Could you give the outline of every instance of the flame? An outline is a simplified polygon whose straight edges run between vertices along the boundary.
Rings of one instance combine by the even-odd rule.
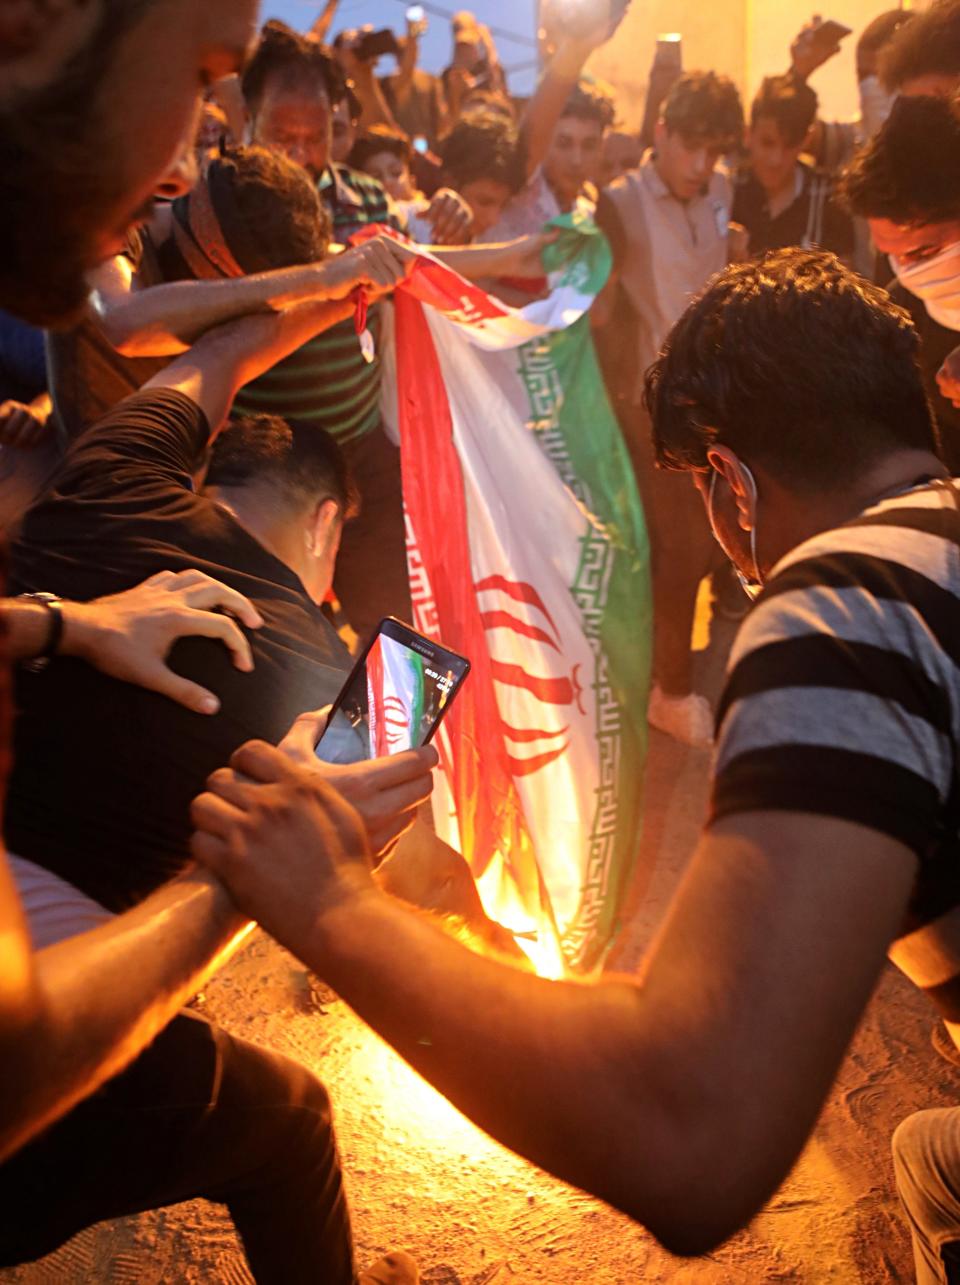
[[[476,882],[481,899],[487,915],[510,932],[538,975],[553,980],[563,979],[568,972],[556,927],[548,908],[541,906],[537,914],[525,903],[499,852]]]

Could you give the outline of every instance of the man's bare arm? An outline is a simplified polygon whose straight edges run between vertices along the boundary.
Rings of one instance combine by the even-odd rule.
[[[321,975],[428,1079],[492,1135],[551,1171],[628,1212],[678,1253],[703,1253],[748,1221],[788,1173],[812,1127],[900,924],[915,876],[915,858],[901,844],[848,822],[794,814],[746,814],[707,833],[639,982],[614,979],[592,986],[542,981],[472,955],[374,888],[360,860],[363,836],[349,810],[321,786],[289,778],[287,769],[259,747],[245,747],[234,758],[235,769],[265,785],[219,780],[194,806],[196,856],[221,873],[242,906]]]
[[[320,262],[219,281],[180,281],[135,290],[130,262],[121,256],[100,267],[90,278],[92,311],[111,344],[127,357],[180,355],[205,332],[239,317],[275,311],[301,303],[341,300],[359,284],[376,285],[366,245],[330,256]]]
[[[559,234],[554,231],[532,234],[503,243],[485,243],[463,246],[430,246],[422,247],[434,257],[466,278],[472,280],[493,277],[537,278],[544,274],[541,258],[542,252]]]
[[[213,434],[220,429],[238,390],[325,330],[353,315],[356,308],[351,297],[337,301],[299,304],[278,312],[242,317],[204,333],[191,348],[145,384],[145,388],[174,388],[185,394],[203,409]],[[366,263],[376,263],[371,299],[391,289],[406,276],[414,257],[413,252],[389,237],[376,237],[357,249],[367,252]]]
[[[138,907],[93,930],[32,955],[28,935],[5,857],[0,854],[0,1157],[0,1161],[131,1062],[240,943],[249,928],[217,881],[205,872],[186,873],[158,890]]]
[[[307,37],[321,44],[325,44],[334,19],[339,2],[339,0],[326,0],[325,5],[307,33]]]
[[[585,64],[591,53],[608,39],[611,34],[608,17],[602,26],[584,35],[570,36],[561,42],[545,70],[520,122],[520,131],[524,146],[526,177],[530,178],[543,162],[551,143],[555,129],[570,95],[577,84]]]

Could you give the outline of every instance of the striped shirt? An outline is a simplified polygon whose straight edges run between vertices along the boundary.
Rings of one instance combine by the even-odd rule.
[[[747,811],[787,810],[839,818],[864,825],[904,843],[919,857],[918,876],[903,933],[890,947],[890,958],[936,1001],[949,1021],[960,1021],[960,619],[960,489],[935,481],[874,505],[851,522],[806,541],[780,562],[735,642],[720,708],[712,820]]]
[[[247,386],[237,396],[234,409],[241,414],[273,414],[299,421],[317,423],[342,442],[357,439],[374,429],[380,422],[380,364],[378,356],[368,364],[361,352],[353,319],[347,319],[316,337]],[[400,228],[381,183],[360,172],[336,164],[329,167],[317,187],[329,208],[333,225],[333,241],[345,245],[351,235],[370,223],[381,223]],[[380,310],[374,305],[368,315],[368,328],[379,350]]]

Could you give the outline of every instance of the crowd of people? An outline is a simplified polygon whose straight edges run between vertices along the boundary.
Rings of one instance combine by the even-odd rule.
[[[335,29],[335,0],[306,34],[258,17],[255,0],[95,0],[49,4],[0,5],[0,227],[5,247],[0,272],[0,512],[9,548],[0,706],[5,854],[0,863],[0,1266],[35,1260],[94,1222],[202,1195],[228,1207],[257,1282],[415,1283],[418,1265],[400,1249],[357,1274],[328,1096],[313,1073],[182,1008],[257,922],[322,978],[466,1114],[519,1153],[631,1214],[676,1253],[703,1254],[746,1223],[784,1179],[810,1132],[887,957],[932,998],[942,1055],[960,1060],[960,559],[960,0],[882,13],[856,38],[857,122],[822,120],[812,79],[843,37],[815,18],[745,106],[731,78],[684,68],[676,40],[657,42],[646,104],[626,104],[584,68],[618,21],[570,16],[544,32],[544,71],[527,102],[514,98],[490,31],[467,10],[451,20],[451,64],[436,77],[418,66],[424,15],[411,10],[405,34]],[[639,977],[554,983],[465,946],[426,911],[452,915],[505,952],[462,858],[423,819],[438,755],[430,747],[348,766],[321,765],[312,750],[357,646],[385,614],[411,619],[400,452],[384,421],[382,341],[391,292],[408,278],[419,247],[515,307],[541,298],[546,227],[563,214],[595,223],[610,245],[612,272],[590,311],[595,345],[643,499],[652,549],[655,639],[650,724],[689,746],[714,746],[711,811],[686,879]],[[960,1280],[960,1107],[910,1116],[894,1135],[894,1164],[921,1283]],[[695,685],[691,638],[700,587],[710,577],[715,612],[742,619],[717,715]]]

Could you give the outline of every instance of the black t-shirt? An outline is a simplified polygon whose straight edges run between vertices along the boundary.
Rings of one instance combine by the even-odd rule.
[[[349,667],[349,654],[319,608],[308,598],[298,577],[255,539],[223,508],[192,491],[190,471],[209,435],[204,414],[188,397],[170,390],[152,390],[132,396],[74,444],[52,489],[28,514],[13,552],[13,592],[46,590],[82,601],[131,587],[158,571],[197,568],[250,597],[267,623],[250,635],[256,670],[248,674],[236,670],[223,643],[202,639],[182,640],[171,654],[172,668],[217,693],[222,711],[213,717],[195,714],[158,695],[107,677],[78,661],[58,658],[42,674],[18,673],[16,694],[20,711],[14,734],[15,763],[7,798],[6,835],[10,850],[46,866],[115,911],[137,901],[179,869],[188,859],[189,805],[211,771],[226,764],[233,750],[254,736],[276,743],[299,713],[331,702]]]
[[[801,163],[798,167],[798,189],[794,200],[776,216],[771,216],[766,193],[748,167],[735,180],[731,220],[742,225],[748,230],[750,255],[758,256],[766,252],[791,246],[816,247],[850,258],[854,252],[855,234],[852,219],[833,200],[833,182],[830,176]]]

